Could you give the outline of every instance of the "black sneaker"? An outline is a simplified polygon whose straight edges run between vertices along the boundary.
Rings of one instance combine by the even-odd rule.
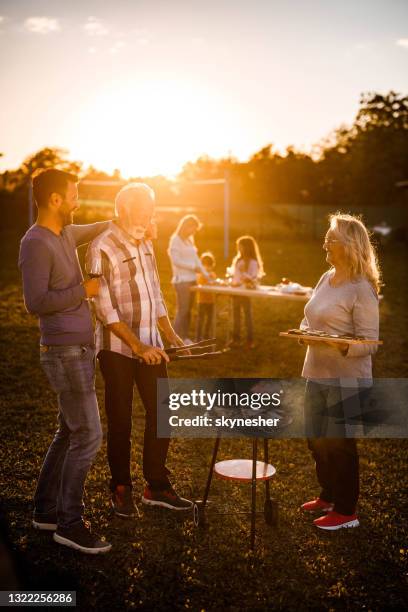
[[[187,510],[191,509],[193,505],[191,501],[181,497],[171,488],[164,490],[153,490],[148,486],[146,486],[142,499],[143,504],[160,506],[174,510]]]
[[[88,554],[95,554],[108,552],[112,547],[110,543],[98,539],[91,531],[90,524],[82,521],[68,528],[57,527],[56,531],[53,535],[53,539],[58,543],[82,552]]]
[[[41,513],[34,511],[33,516],[32,523],[33,527],[40,530],[51,531],[55,531],[57,528],[57,517],[56,510],[48,513]]]
[[[117,485],[115,489],[112,494],[111,503],[114,512],[117,515],[124,518],[130,518],[135,516],[135,515],[139,516],[139,511],[133,500],[132,494],[131,487],[127,485]]]

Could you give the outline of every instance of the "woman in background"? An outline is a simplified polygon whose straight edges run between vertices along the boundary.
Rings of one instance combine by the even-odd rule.
[[[231,265],[232,281],[231,285],[234,287],[255,288],[262,277],[264,276],[263,263],[258,245],[253,236],[243,236],[237,239],[236,246],[237,252]],[[251,349],[255,347],[253,332],[252,305],[250,297],[242,296],[233,296],[233,336],[231,347],[239,346],[240,342],[241,318],[241,310],[244,312],[247,335],[247,348]]]
[[[376,350],[376,344],[351,344],[327,343],[308,339],[300,341],[308,345],[302,376],[307,378],[305,396],[305,418],[308,436],[308,446],[315,460],[317,478],[321,488],[319,497],[302,505],[303,511],[319,511],[326,514],[313,521],[317,527],[328,530],[335,530],[345,527],[355,527],[359,525],[356,509],[359,493],[359,461],[355,437],[345,437],[352,434],[356,424],[363,417],[363,407],[372,384],[372,356]],[[305,329],[320,330],[333,334],[358,336],[374,340],[378,340],[379,328],[378,292],[380,285],[380,277],[376,255],[366,228],[360,219],[350,215],[336,214],[330,216],[330,226],[323,245],[330,268],[319,280],[305,309],[305,317],[300,326]],[[331,427],[337,437],[326,437]]]
[[[191,313],[194,301],[194,295],[189,289],[196,284],[196,275],[199,271],[203,276],[207,278],[207,273],[199,258],[195,244],[194,237],[195,233],[202,227],[202,224],[196,215],[186,215],[180,221],[175,231],[170,238],[168,253],[171,261],[173,274],[172,280],[176,293],[176,314],[174,322],[174,328],[176,332],[183,340],[185,344],[193,343],[189,336],[189,332],[191,317]]]

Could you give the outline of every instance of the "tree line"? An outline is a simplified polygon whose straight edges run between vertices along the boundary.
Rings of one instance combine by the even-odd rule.
[[[290,146],[283,155],[275,150],[272,144],[267,144],[244,162],[231,157],[220,159],[203,156],[196,160],[186,163],[175,182],[163,176],[149,177],[134,176],[132,180],[143,180],[155,188],[158,204],[201,207],[222,205],[223,193],[219,185],[200,186],[193,182],[228,177],[232,206],[244,206],[259,212],[270,204],[326,204],[334,208],[406,205],[406,190],[402,189],[408,181],[408,97],[390,90],[387,94],[369,92],[361,95],[358,111],[352,126],[341,126],[314,147],[311,153],[304,153]],[[30,174],[38,167],[56,167],[78,173],[84,180],[121,181],[120,170],[108,174],[92,167],[84,168],[81,162],[69,160],[65,150],[54,148],[45,148],[26,159],[18,169],[5,171],[0,176],[0,198],[3,218],[18,226],[22,218],[26,221],[27,194]],[[80,197],[113,200],[117,186],[82,185]]]

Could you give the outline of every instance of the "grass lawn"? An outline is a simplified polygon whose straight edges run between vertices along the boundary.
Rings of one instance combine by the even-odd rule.
[[[108,475],[105,443],[89,475],[86,492],[86,517],[114,546],[110,554],[90,559],[53,543],[49,535],[33,531],[30,526],[33,493],[39,468],[56,426],[56,401],[38,364],[38,323],[24,311],[16,262],[18,243],[15,235],[3,234],[0,239],[4,251],[0,276],[1,375],[0,418],[0,501],[9,526],[10,538],[21,565],[23,587],[27,589],[76,589],[80,609],[115,610],[133,608],[148,610],[250,610],[277,609],[378,610],[406,608],[408,603],[407,580],[407,440],[360,440],[361,468],[360,529],[319,533],[311,524],[311,518],[300,514],[299,504],[318,493],[312,461],[304,440],[274,440],[270,442],[270,461],[278,470],[272,482],[272,495],[280,504],[279,528],[269,528],[259,516],[255,554],[249,552],[249,518],[241,514],[218,516],[216,512],[250,507],[250,487],[214,480],[206,530],[194,529],[191,515],[175,516],[169,512],[141,508],[141,519],[129,522],[112,517],[109,510]],[[302,316],[303,304],[262,301],[254,302],[255,328],[259,349],[225,354],[217,361],[170,365],[171,377],[299,377],[304,354],[302,347],[277,337],[278,331],[297,326]],[[375,360],[375,377],[408,377],[406,288],[407,284],[407,247],[395,243],[381,254],[385,284],[381,315],[381,337],[385,341]],[[326,268],[320,243],[295,239],[270,239],[261,241],[268,284],[277,282],[283,276],[312,286]],[[178,492],[197,499],[202,496],[213,444],[210,440],[174,439],[168,460]],[[143,408],[135,396],[132,462],[136,500],[143,491],[141,467]],[[166,254],[167,230],[155,245],[165,295],[171,314],[174,310],[174,297],[170,281],[170,267]],[[220,457],[250,457],[250,440],[223,440]],[[218,273],[222,274],[221,240],[213,240],[204,230],[198,241],[199,250],[212,248],[218,259]],[[103,386],[98,372],[97,386],[104,429]],[[227,318],[220,318],[218,337],[225,337]],[[263,508],[263,490],[259,487],[258,506]]]

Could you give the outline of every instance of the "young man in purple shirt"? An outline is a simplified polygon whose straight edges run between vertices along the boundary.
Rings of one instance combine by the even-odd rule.
[[[90,554],[105,552],[111,549],[110,543],[97,538],[83,519],[83,495],[85,479],[103,438],[94,383],[95,371],[95,352],[93,326],[87,299],[97,296],[99,289],[99,278],[84,281],[76,252],[77,247],[88,242],[107,229],[109,221],[87,225],[73,225],[73,214],[79,207],[76,175],[55,169],[44,169],[35,172],[32,179],[34,197],[39,211],[36,223],[29,229],[21,241],[19,263],[22,274],[25,305],[29,313],[39,316],[40,332],[40,363],[58,399],[58,427],[42,466],[34,498],[33,526],[40,529],[54,531],[53,537],[56,542]]]

